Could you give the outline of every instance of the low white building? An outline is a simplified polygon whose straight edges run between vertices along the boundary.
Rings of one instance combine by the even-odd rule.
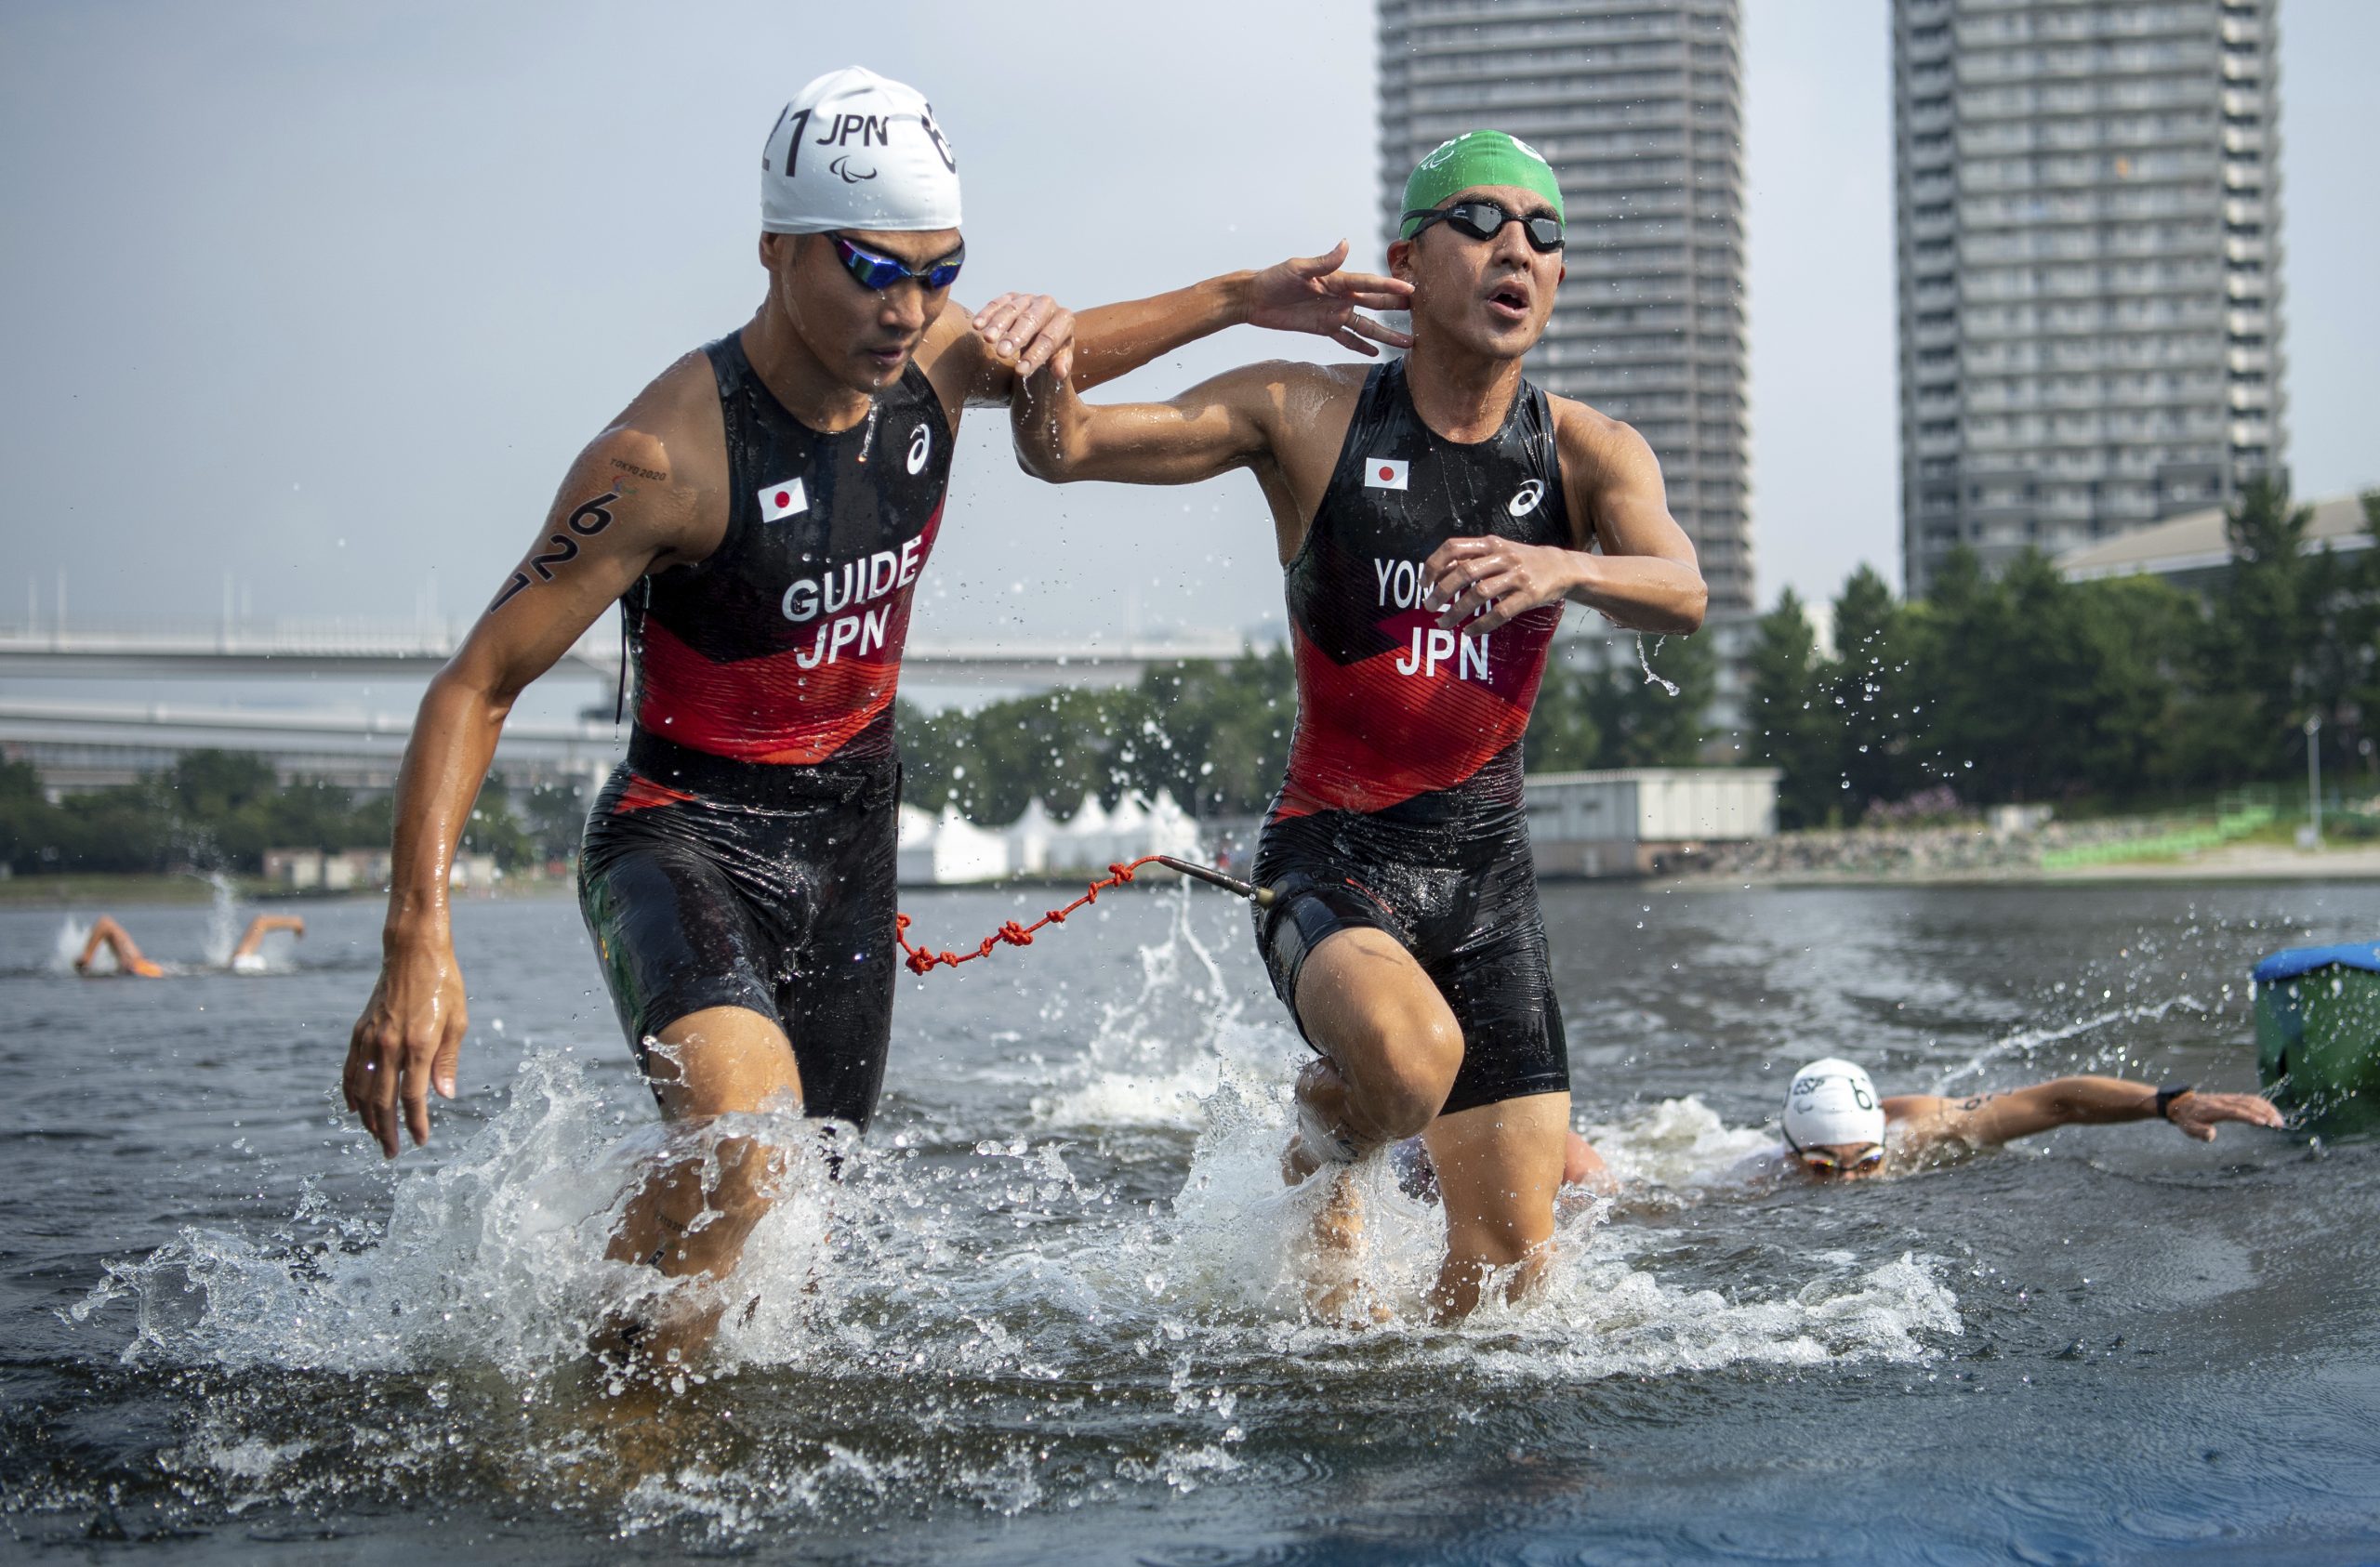
[[[328,853],[316,849],[271,849],[263,853],[263,879],[290,890],[332,892],[385,889],[390,881],[391,853],[387,849],[354,849]],[[450,874],[450,886],[492,887],[496,876],[493,857],[458,855]],[[473,863],[483,859],[483,867]]]
[[[1712,843],[1775,836],[1778,770],[1755,768],[1620,769],[1615,770],[1531,774],[1524,784],[1536,869],[1542,876],[1630,876],[1652,874]]]

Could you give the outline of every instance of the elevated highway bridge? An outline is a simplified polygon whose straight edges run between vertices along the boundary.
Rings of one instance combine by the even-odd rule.
[[[409,701],[400,712],[321,704],[295,706],[157,700],[159,682],[429,680],[460,644],[453,628],[324,621],[265,626],[135,626],[78,629],[0,628],[0,680],[100,681],[148,688],[135,700],[88,700],[43,687],[41,695],[0,691],[0,757],[33,761],[52,793],[125,782],[167,766],[181,752],[207,747],[271,756],[285,776],[308,775],[370,789],[391,784],[414,719]],[[1183,638],[1107,642],[911,640],[904,661],[904,688],[911,692],[998,691],[1068,686],[1112,689],[1134,684],[1150,666],[1194,658],[1228,664],[1246,652],[1241,638],[1203,632]],[[518,715],[505,728],[496,765],[514,778],[593,773],[606,769],[624,748],[627,730],[608,720],[621,660],[617,635],[607,627],[582,638],[547,678],[583,678],[602,717],[547,721]]]
[[[459,647],[460,634],[445,629],[390,630],[327,623],[284,628],[32,630],[0,627],[0,678],[139,679],[178,678],[216,679],[269,677],[364,680],[431,676]],[[1119,687],[1135,683],[1150,665],[1193,659],[1230,663],[1246,649],[1243,638],[1203,631],[1178,639],[1087,641],[911,639],[904,659],[904,683],[912,686],[977,686],[996,688]],[[616,632],[600,631],[581,639],[556,666],[556,674],[581,674],[607,685],[618,678],[620,652]]]

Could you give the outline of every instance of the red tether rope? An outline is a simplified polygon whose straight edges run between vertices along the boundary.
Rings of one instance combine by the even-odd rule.
[[[1110,863],[1108,876],[1091,884],[1084,894],[1060,908],[1051,910],[1031,924],[1021,926],[1012,919],[984,939],[973,952],[960,953],[949,951],[931,952],[912,943],[906,935],[912,919],[905,913],[896,915],[896,937],[907,955],[905,963],[911,972],[922,976],[939,966],[953,967],[988,955],[999,945],[1027,946],[1033,942],[1034,934],[1051,923],[1063,923],[1070,915],[1096,901],[1100,891],[1131,882],[1138,868],[1169,858],[1152,854],[1123,863]]]

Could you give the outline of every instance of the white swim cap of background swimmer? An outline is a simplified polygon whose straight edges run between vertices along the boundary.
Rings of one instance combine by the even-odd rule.
[[[853,65],[812,80],[786,107],[765,145],[761,201],[764,231],[793,234],[848,230],[925,231],[960,227],[960,201],[955,152],[933,118],[932,107],[916,89]]]
[[[1782,1122],[1785,1139],[1796,1148],[1883,1142],[1886,1117],[1869,1073],[1855,1063],[1829,1057],[1805,1065],[1794,1073],[1785,1102]]]

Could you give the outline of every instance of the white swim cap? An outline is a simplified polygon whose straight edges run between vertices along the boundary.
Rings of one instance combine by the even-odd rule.
[[[853,65],[818,77],[802,88],[786,107],[765,145],[761,198],[763,230],[794,235],[848,229],[892,231],[929,231],[960,227],[960,204],[955,153],[934,120],[931,106],[916,89]]]
[[[1794,1073],[1784,1105],[1782,1123],[1787,1140],[1797,1148],[1883,1142],[1885,1129],[1885,1114],[1869,1074],[1859,1065],[1829,1057],[1805,1065]]]

